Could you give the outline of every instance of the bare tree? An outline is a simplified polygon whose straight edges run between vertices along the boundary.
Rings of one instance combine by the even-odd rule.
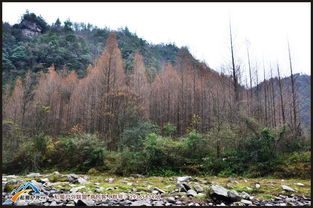
[[[264,117],[265,115],[264,120],[264,124],[267,126],[268,123],[267,122],[268,117],[267,116],[268,114],[267,109],[268,111],[267,107],[268,109],[267,104],[267,83],[265,75],[265,68],[264,63],[263,61],[263,65],[264,79],[263,85],[264,95]]]
[[[275,100],[275,94],[274,83],[273,76],[272,67],[270,67],[271,79],[271,85],[272,97],[272,101],[273,117],[273,126],[276,127],[276,111],[275,107],[276,109]]]
[[[230,42],[231,52],[232,68],[232,73],[234,86],[235,100],[235,106],[237,110],[239,107],[239,98],[238,83],[238,79],[236,71],[234,56],[233,43],[232,31],[231,26],[231,20],[229,25],[230,37]]]
[[[278,80],[280,95],[280,102],[282,117],[282,121],[284,125],[286,122],[285,115],[284,104],[283,99],[282,86],[280,74],[279,66],[277,63],[277,66]]]
[[[295,83],[295,78],[293,74],[292,64],[290,48],[289,44],[289,40],[288,42],[288,46],[289,62],[291,78],[291,83],[292,97],[292,101],[293,117],[293,126],[296,127],[297,125],[297,115],[296,110],[297,112],[296,107],[296,100]]]

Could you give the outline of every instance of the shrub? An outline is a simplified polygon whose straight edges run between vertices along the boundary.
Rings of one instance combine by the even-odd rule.
[[[176,173],[180,171],[185,162],[185,158],[183,156],[183,144],[178,141],[174,141],[170,139],[166,139],[154,133],[149,133],[143,141],[141,150],[134,151],[130,148],[126,148],[121,152],[115,154],[114,159],[107,163],[111,164],[108,165],[112,172],[122,175],[128,175],[132,173],[138,173],[152,175],[158,175],[162,174],[166,170],[170,171],[165,173],[169,175]]]
[[[141,121],[134,127],[129,129],[124,130],[121,135],[121,138],[119,144],[119,149],[123,149],[126,147],[131,148],[129,149],[136,150],[142,148],[143,141],[148,134],[153,133],[159,133],[159,128],[158,126],[154,124],[149,122],[145,122]]]
[[[88,170],[87,174],[90,175],[95,175],[99,174],[99,172],[96,168],[92,168]]]
[[[205,169],[215,175],[217,174],[223,176],[241,175],[243,174],[258,177],[267,175],[273,172],[277,166],[281,163],[277,153],[274,151],[274,147],[276,139],[276,135],[271,131],[265,128],[263,129],[254,136],[249,137],[240,139],[237,149],[230,151],[225,151],[219,158],[211,157],[207,158],[205,165]]]
[[[176,126],[173,125],[169,123],[168,123],[164,125],[162,129],[162,135],[164,136],[168,136],[172,137],[176,130]]]
[[[13,173],[16,172],[25,172],[30,171],[39,170],[47,165],[46,163],[46,159],[45,154],[47,149],[48,137],[42,134],[39,134],[32,137],[27,141],[26,141],[18,148],[13,152],[15,153],[11,153],[11,160],[4,163],[4,171]]]
[[[146,174],[149,167],[146,166],[146,159],[143,154],[142,152],[134,152],[129,149],[130,148],[125,148],[123,152],[114,154],[113,157],[113,163],[111,159],[111,163],[109,164],[108,165],[112,173],[114,173],[120,175],[128,175],[132,173],[135,173]]]
[[[276,166],[275,171],[274,171],[273,175],[280,178],[301,178],[306,179],[311,178],[311,152],[309,151],[307,152],[297,152],[286,154],[281,156],[281,159],[282,163]]]
[[[186,138],[182,138],[181,141],[183,143],[185,152],[184,156],[187,158],[189,158],[195,160],[201,160],[208,155],[208,140],[194,130],[192,130],[188,135]]]
[[[57,158],[62,159],[61,162],[55,161],[55,165],[57,165],[61,169],[73,169],[81,171],[88,171],[91,167],[98,166],[104,166],[104,160],[107,154],[104,143],[100,140],[94,135],[88,134],[78,134],[71,137],[64,137],[59,139],[60,141],[56,149],[59,149],[54,153],[59,154],[54,157]]]

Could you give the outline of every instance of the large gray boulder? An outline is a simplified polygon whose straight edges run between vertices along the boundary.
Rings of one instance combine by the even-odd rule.
[[[209,195],[214,201],[219,200],[227,201],[229,200],[228,191],[227,189],[221,186],[217,185],[212,185],[210,188],[208,193]]]
[[[236,201],[240,201],[241,199],[241,197],[237,191],[233,190],[229,191],[228,192],[228,196],[230,199],[230,200],[235,202]]]

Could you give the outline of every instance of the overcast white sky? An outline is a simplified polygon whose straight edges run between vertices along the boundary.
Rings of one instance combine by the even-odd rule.
[[[311,3],[2,3],[3,21],[13,24],[19,22],[21,15],[27,10],[41,16],[51,25],[59,17],[62,22],[68,19],[74,22],[90,23],[101,28],[106,27],[113,29],[127,26],[131,32],[135,32],[140,37],[151,43],[175,43],[178,47],[187,46],[192,54],[198,59],[205,62],[213,69],[221,72],[221,67],[230,61],[229,40],[229,17],[231,17],[234,38],[234,42],[237,62],[242,64],[242,69],[247,70],[246,40],[249,40],[252,65],[257,61],[259,69],[263,69],[263,59],[266,66],[280,64],[283,75],[289,75],[288,61],[287,38],[289,39],[292,56],[294,72],[299,72],[311,75]],[[263,77],[263,72],[259,70],[259,75]]]

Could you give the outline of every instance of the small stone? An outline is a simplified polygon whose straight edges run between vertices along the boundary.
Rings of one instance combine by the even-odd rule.
[[[99,185],[101,184],[97,182],[96,184],[95,182],[95,185]]]
[[[177,187],[180,189],[178,190],[179,192],[184,191],[182,192],[187,192],[187,190],[183,184],[179,183],[177,183],[176,186]]]
[[[43,185],[42,184],[37,182],[38,181],[32,180],[31,179],[31,183],[35,186],[40,190],[42,190]]]
[[[26,206],[29,204],[24,200],[17,200],[15,203],[16,206]]]
[[[85,186],[81,186],[77,187],[70,189],[70,192],[75,193],[79,190],[85,188]]]
[[[148,200],[139,200],[134,202],[130,205],[133,206],[151,206],[151,205]]]
[[[293,198],[286,198],[285,200],[286,202],[290,202],[297,201]]]
[[[41,176],[40,173],[31,173],[27,175],[25,176],[27,177],[40,177]]]
[[[245,205],[241,202],[235,202],[231,204],[234,206],[243,206]]]
[[[177,177],[177,182],[185,182],[193,178],[190,176],[184,176],[182,177]]]
[[[241,202],[247,205],[252,205],[252,202],[248,200],[242,199]]]
[[[302,183],[295,183],[295,185],[302,187],[304,187],[304,184]]]
[[[166,189],[169,189],[173,186],[170,185],[165,186]]]
[[[202,197],[206,195],[203,193],[198,193],[197,195],[198,197]]]
[[[241,195],[242,198],[248,200],[250,199],[250,195],[248,193],[244,192],[242,192]]]
[[[107,179],[108,183],[113,183],[114,182],[114,178],[111,178]]]
[[[78,200],[75,204],[75,206],[94,206],[95,204],[96,203],[92,200]]]
[[[49,182],[49,179],[47,178],[43,178],[39,180],[43,182],[45,183]]]
[[[89,183],[83,178],[78,178],[77,180],[79,184],[84,184]]]
[[[180,201],[176,201],[176,205],[181,205],[184,204]]]
[[[29,204],[27,205],[32,206],[40,206],[44,203],[42,201],[37,200],[29,202]]]
[[[194,202],[193,204],[192,202],[187,205],[189,206],[194,206]]]
[[[67,177],[69,182],[74,183],[76,183],[77,182],[79,177],[75,174],[69,174],[65,176]]]
[[[19,176],[13,175],[8,175],[4,177],[8,178],[17,178]]]
[[[195,197],[197,194],[197,192],[191,189],[187,191],[187,196],[190,196]]]
[[[239,182],[234,178],[228,178],[227,182],[231,183],[235,183],[238,184]]]
[[[204,191],[203,187],[199,185],[195,185],[194,188],[198,193],[200,193]]]
[[[129,176],[136,178],[144,178],[146,176],[139,174],[132,174]]]
[[[164,194],[166,192],[161,189],[156,187],[154,189],[155,191],[156,189],[159,193]]]
[[[167,200],[169,203],[175,203],[176,201],[174,197],[168,197]]]
[[[130,182],[127,182],[128,187],[129,186],[132,186],[134,184]]]
[[[282,198],[280,197],[275,196],[275,198],[274,199],[278,201],[278,200],[282,200]]]
[[[54,171],[53,173],[54,175],[58,175],[61,174],[57,171]]]
[[[65,205],[66,206],[75,206],[74,202],[70,202]],[[85,206],[85,205],[84,204],[84,206]]]
[[[152,204],[155,206],[164,206],[164,203],[161,201],[154,201]]]
[[[288,186],[284,185],[282,185],[281,188],[286,191],[289,192],[295,192],[295,190]]]
[[[182,184],[187,191],[191,189],[191,186],[186,183],[182,183]]]
[[[48,206],[57,206],[57,205],[56,201],[52,201],[52,203]]]
[[[258,190],[260,188],[260,184],[256,183],[258,184],[255,184],[255,186]]]

